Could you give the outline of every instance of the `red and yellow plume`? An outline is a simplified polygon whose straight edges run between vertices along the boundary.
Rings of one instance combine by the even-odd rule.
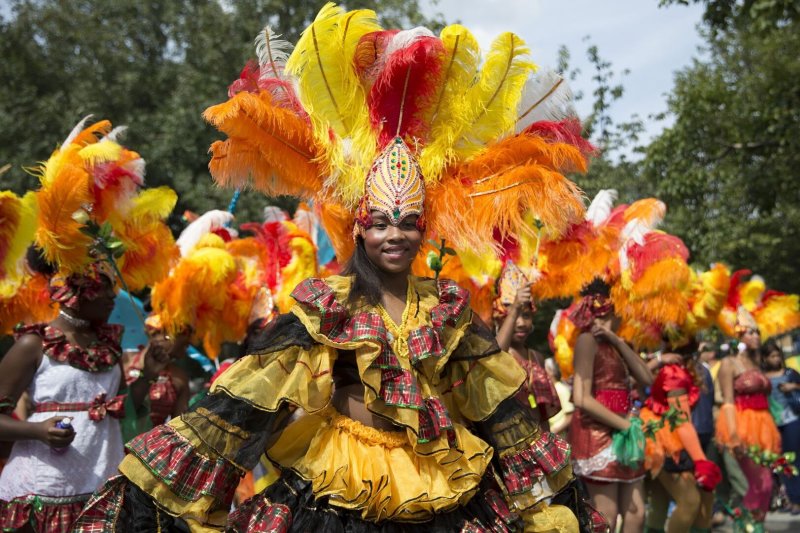
[[[784,293],[767,289],[765,282],[760,276],[753,276],[747,281],[743,280],[752,273],[748,270],[738,270],[731,275],[729,289],[724,307],[718,317],[718,325],[725,334],[731,337],[737,337],[737,328],[740,324],[739,313],[740,308],[749,313],[760,331],[762,340],[781,335],[800,327],[800,306],[798,295]]]
[[[259,67],[248,66],[231,88],[229,101],[206,109],[205,118],[228,137],[212,145],[211,173],[219,184],[238,187],[251,186],[271,195],[292,194],[315,202],[341,260],[350,256],[352,225],[373,161],[397,136],[419,164],[425,184],[425,217],[431,237],[445,239],[459,249],[468,249],[480,254],[490,248],[499,254],[502,240],[538,234],[528,219],[539,219],[547,236],[555,238],[584,217],[583,193],[564,175],[585,170],[591,149],[577,131],[566,84],[551,72],[537,74],[524,41],[510,32],[497,37],[483,60],[475,37],[461,25],[447,26],[438,37],[423,27],[400,31],[381,29],[374,12],[366,10],[347,11],[329,2],[320,11],[290,54],[288,45],[266,29],[258,38]]]
[[[86,127],[87,117],[76,126],[64,142],[39,169],[40,187],[35,194],[38,212],[35,240],[47,260],[57,265],[62,274],[80,273],[92,259],[93,239],[83,231],[89,222],[99,226],[110,225],[114,236],[122,242],[125,252],[118,261],[124,279],[131,290],[139,290],[154,283],[165,276],[177,254],[173,238],[164,222],[178,201],[175,193],[167,188],[143,190],[145,162],[138,154],[123,147],[117,139],[124,128],[111,129],[109,121],[101,121]]]

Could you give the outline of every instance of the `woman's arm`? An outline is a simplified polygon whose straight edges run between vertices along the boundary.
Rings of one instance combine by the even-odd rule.
[[[42,357],[42,342],[36,335],[24,335],[15,343],[0,363],[0,433],[3,441],[38,440],[55,447],[64,447],[70,444],[75,435],[74,430],[70,429],[58,429],[55,424],[64,417],[58,416],[39,422],[30,422],[22,420],[16,420],[9,416],[16,406],[18,399],[31,383]]]
[[[568,429],[571,424],[573,413],[565,413],[561,420],[558,424],[551,426],[550,431],[554,433],[559,434],[564,431]]]
[[[190,397],[189,379],[185,372],[180,368],[174,365],[171,365],[170,369],[173,385],[177,393],[177,397],[171,415],[174,418],[179,416],[188,410],[188,405]]]
[[[735,370],[733,360],[729,357],[722,361],[718,376],[720,387],[722,394],[723,404],[720,410],[720,416],[724,416],[730,436],[732,446],[736,449],[741,446],[741,440],[739,436],[736,420],[736,413],[734,405],[734,388]]]
[[[526,285],[518,290],[513,303],[508,309],[508,313],[497,333],[496,338],[497,343],[501,350],[508,351],[511,345],[517,319],[526,307],[530,307],[531,295],[531,287]]]
[[[605,327],[595,325],[592,329],[592,335],[598,338],[604,339],[608,342],[620,353],[634,378],[641,386],[648,386],[652,385],[654,379],[653,374],[646,364],[636,352],[634,352],[628,344],[611,330]]]
[[[594,362],[598,347],[596,341],[590,333],[581,333],[576,343],[574,355],[574,368],[575,372],[573,386],[573,402],[575,406],[583,410],[590,416],[605,425],[617,430],[627,430],[631,424],[628,420],[614,413],[595,399],[592,393],[592,382]]]

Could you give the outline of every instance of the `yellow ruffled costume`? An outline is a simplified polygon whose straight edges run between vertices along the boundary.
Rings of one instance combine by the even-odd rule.
[[[395,324],[380,307],[351,308],[346,304],[351,278],[334,276],[325,280],[308,279],[295,290],[296,303],[290,316],[285,316],[286,338],[271,339],[266,347],[236,362],[213,385],[208,403],[129,443],[130,452],[119,469],[128,480],[153,498],[156,507],[169,515],[182,517],[196,530],[219,528],[254,520],[238,522],[249,504],[227,517],[230,495],[239,476],[249,467],[245,452],[257,458],[256,439],[274,462],[311,484],[315,502],[322,498],[336,512],[353,512],[366,522],[396,521],[407,524],[432,520],[442,513],[455,512],[481,498],[495,453],[501,467],[494,472],[510,517],[517,513],[516,527],[475,531],[578,531],[578,520],[568,507],[547,504],[547,499],[565,487],[572,478],[568,452],[552,455],[549,449],[563,445],[556,437],[517,415],[493,420],[502,402],[514,396],[526,377],[511,355],[498,350],[490,333],[472,317],[466,292],[447,280],[436,281],[410,277],[407,305],[402,324]],[[340,414],[331,406],[334,366],[342,353],[354,352],[367,408],[398,425],[398,431],[377,430]],[[86,518],[108,505],[121,507],[126,481],[117,477],[87,506]],[[262,506],[252,514],[278,520],[283,505],[268,498],[269,488],[251,500]],[[276,419],[288,417],[287,404],[303,408],[303,415],[284,427]],[[86,519],[80,526],[101,523]],[[228,412],[225,403],[236,403]]]

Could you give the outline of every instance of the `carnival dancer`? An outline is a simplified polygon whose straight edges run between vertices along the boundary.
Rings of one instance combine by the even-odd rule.
[[[758,326],[752,316],[744,307],[740,307],[737,314],[736,331],[743,347],[738,353],[723,360],[718,377],[723,399],[723,404],[717,420],[716,441],[735,456],[747,480],[748,488],[742,499],[742,504],[758,525],[762,525],[770,505],[772,492],[772,474],[768,466],[759,466],[747,455],[750,447],[756,447],[759,453],[765,451],[780,453],[781,449],[780,435],[769,410],[768,397],[771,390],[770,380],[761,372],[760,337]]]
[[[220,181],[239,185],[250,179],[263,190],[315,196],[335,245],[350,259],[344,275],[304,280],[293,292],[294,307],[271,323],[252,353],[232,364],[192,410],[130,443],[118,477],[112,478],[85,508],[76,530],[168,529],[182,519],[193,527],[239,531],[578,531],[579,523],[571,509],[547,503],[553,495],[542,482],[569,467],[567,444],[544,433],[514,397],[526,376],[512,356],[498,349],[493,333],[470,310],[467,292],[448,280],[413,277],[409,271],[427,230],[460,246],[490,247],[496,231],[502,238],[529,230],[522,215],[531,207],[553,231],[563,231],[582,211],[576,188],[562,176],[566,168],[586,168],[582,153],[571,145],[531,131],[517,110],[530,69],[522,42],[510,32],[499,37],[480,70],[476,39],[459,24],[444,29],[440,39],[423,28],[398,32],[381,30],[372,11],[346,12],[328,3],[307,30],[285,65],[293,80],[281,68],[285,52],[268,30],[260,41],[263,59],[258,76],[243,76],[245,89],[205,114],[229,139],[213,146],[212,172]],[[284,470],[280,479],[229,514],[231,498],[242,472],[252,468],[264,452]],[[287,425],[291,412],[300,407],[305,413]]]
[[[620,323],[609,296],[609,287],[602,281],[596,280],[584,289],[582,299],[572,313],[571,318],[581,332],[575,345],[573,395],[575,409],[568,439],[572,447],[575,473],[585,481],[593,504],[615,528],[618,513],[623,519],[623,532],[642,531],[644,519],[643,481],[645,473],[643,465],[618,456],[611,439],[616,431],[635,439],[642,433],[641,422],[632,411],[631,390],[631,379],[640,386],[649,386],[654,378],[642,359],[615,332]]]
[[[50,281],[51,299],[60,309],[57,317],[49,322],[19,325],[15,343],[0,365],[0,429],[5,439],[15,441],[8,463],[0,476],[0,527],[5,531],[68,532],[89,496],[116,467],[124,454],[118,419],[124,416],[124,407],[135,409],[145,396],[149,379],[156,375],[164,361],[151,354],[144,364],[143,379],[132,384],[126,396],[121,394],[120,343],[123,327],[106,323],[114,305],[115,287],[119,272],[127,284],[136,288],[155,281],[168,267],[172,238],[163,221],[176,201],[174,192],[164,189],[139,191],[145,166],[139,155],[119,146],[106,120],[85,128],[82,121],[41,169],[41,187],[34,195],[36,207],[35,238],[45,257],[59,269]],[[8,414],[24,391],[28,392],[34,410],[27,420],[13,420]]]
[[[536,306],[532,303],[529,277],[517,265],[509,261],[505,265],[498,283],[498,294],[493,306],[493,310],[498,346],[513,355],[522,368],[526,371],[526,381],[516,396],[521,404],[534,410],[535,416],[544,430],[549,431],[549,419],[561,410],[561,404],[553,383],[544,369],[544,359],[542,355],[526,345],[526,340],[533,330],[533,316]]]
[[[657,428],[654,435],[647,440],[645,451],[645,467],[650,471],[654,481],[650,487],[650,499],[647,516],[647,531],[664,531],[670,499],[677,504],[669,518],[667,532],[697,531],[710,531],[713,511],[714,489],[721,479],[720,467],[708,460],[691,419],[691,410],[698,401],[703,384],[699,379],[694,368],[697,345],[693,340],[686,341],[682,339],[678,348],[667,340],[661,361],[670,361],[659,369],[641,414],[642,421]]]

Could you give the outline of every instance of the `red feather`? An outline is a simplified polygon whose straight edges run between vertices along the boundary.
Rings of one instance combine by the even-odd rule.
[[[242,70],[238,79],[233,82],[228,88],[228,97],[231,98],[236,94],[244,91],[257,94],[259,90],[259,83],[260,71],[259,67],[254,61],[250,60],[246,64]]]
[[[649,266],[657,262],[670,258],[679,258],[686,262],[689,256],[689,252],[682,240],[675,236],[663,233],[653,232],[645,235],[643,245],[635,244],[629,248],[628,255],[633,266],[632,273],[632,280],[637,281]]]
[[[585,157],[598,154],[599,150],[581,135],[582,127],[579,119],[573,117],[558,121],[539,121],[532,124],[524,130],[524,133],[538,135],[554,142],[566,143],[578,148]]]
[[[410,45],[391,54],[377,78],[368,95],[368,104],[373,127],[381,131],[379,138],[380,146],[384,146],[393,138],[398,135],[409,140],[416,138],[423,138],[427,124],[425,114],[431,110],[433,100],[437,94],[444,54],[444,49],[440,40],[433,37],[422,37],[414,41]]]
[[[736,311],[741,302],[739,289],[744,277],[751,275],[753,271],[747,269],[736,270],[731,276],[730,281],[730,287],[727,300],[727,305]]]

